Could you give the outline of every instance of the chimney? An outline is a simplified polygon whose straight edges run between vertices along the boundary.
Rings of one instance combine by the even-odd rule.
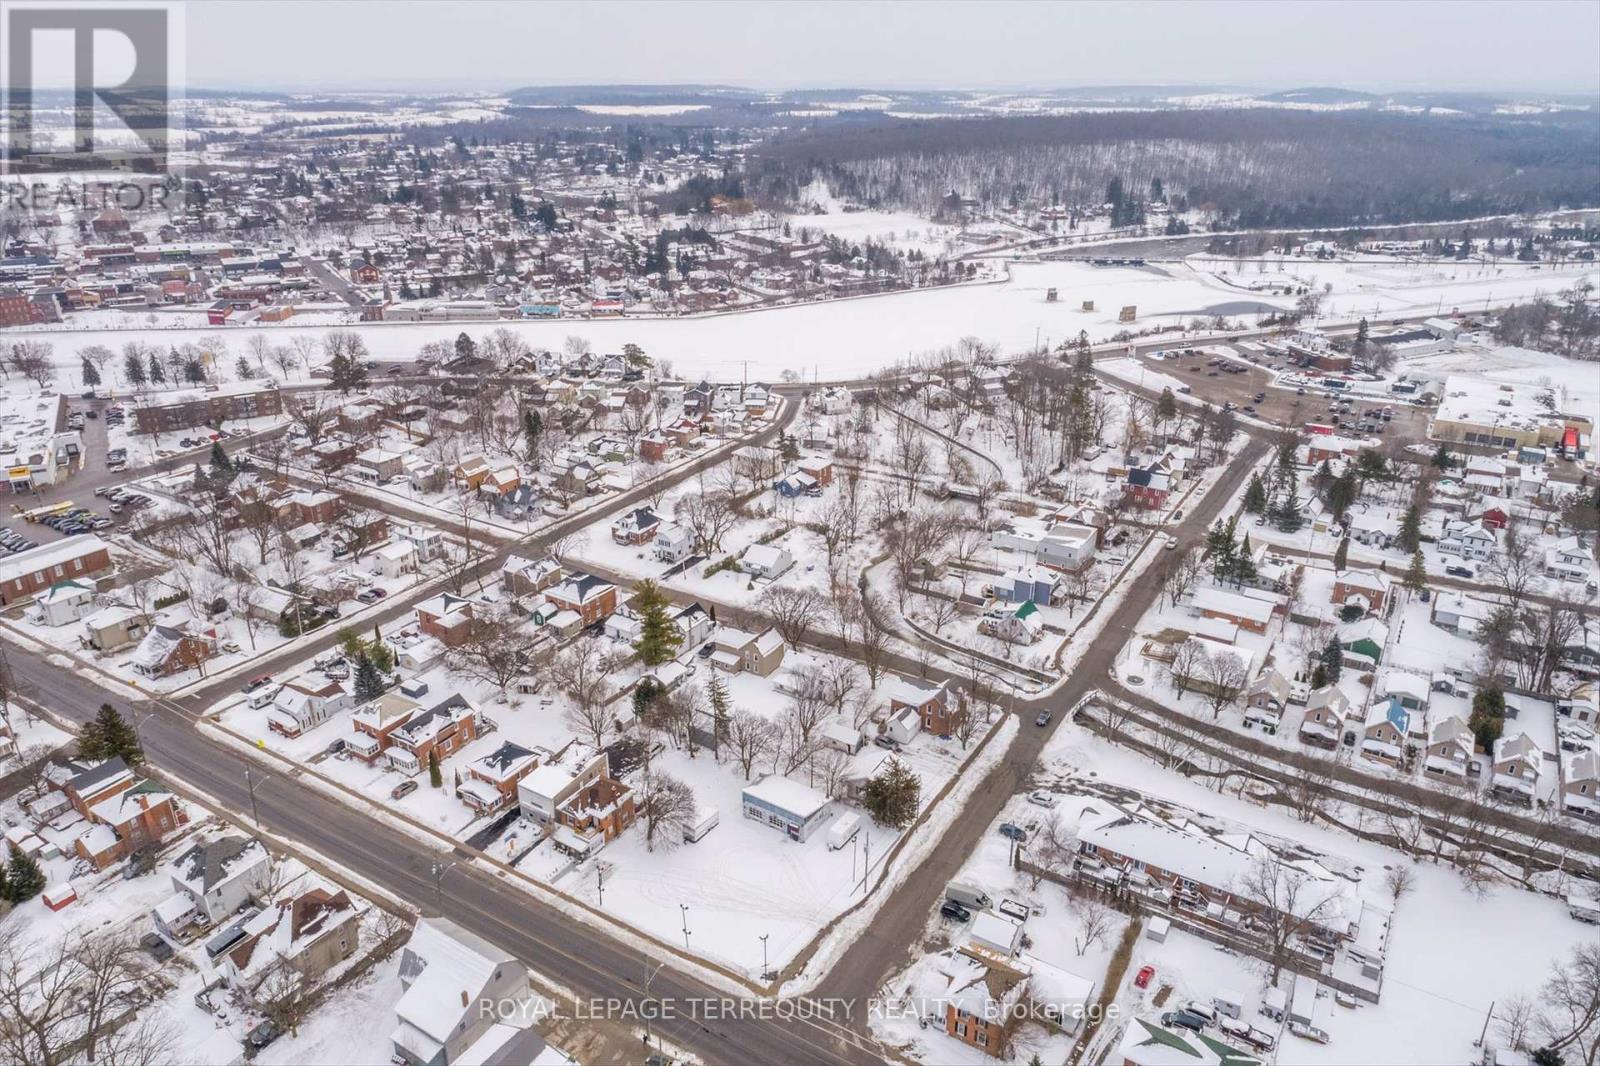
[[[461,1007],[466,1008],[469,1004],[469,992],[466,990],[462,990],[460,994],[461,1000]]]

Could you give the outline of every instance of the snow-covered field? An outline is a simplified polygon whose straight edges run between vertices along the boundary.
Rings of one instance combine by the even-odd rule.
[[[1288,308],[1292,297],[1256,295],[1184,264],[1140,269],[1059,262],[1013,265],[1007,282],[825,302],[729,315],[672,319],[502,323],[536,347],[559,349],[567,336],[581,336],[601,351],[615,351],[632,341],[656,359],[669,359],[680,376],[706,375],[726,380],[776,378],[785,370],[824,379],[854,377],[973,335],[1014,352],[1038,341],[1056,343],[1087,330],[1092,340],[1104,340],[1120,330],[1183,322],[1244,301]],[[1596,270],[1533,271],[1506,265],[1493,277],[1420,276],[1413,266],[1347,268],[1336,264],[1315,264],[1316,283],[1334,286],[1322,309],[1333,318],[1378,314],[1417,314],[1458,306],[1467,309],[1554,293],[1581,279],[1600,280]],[[430,340],[452,342],[460,332],[486,331],[484,324],[404,324],[355,325],[377,360],[409,359]],[[57,362],[76,367],[76,348],[107,339],[80,327],[93,327],[93,317],[77,316],[78,329],[35,331],[56,344]],[[138,341],[163,347],[218,336],[219,329],[188,328],[120,330],[115,342]],[[258,331],[281,342],[295,327],[258,330],[221,328],[236,352]],[[1118,322],[1121,307],[1136,306],[1138,318],[1130,325]],[[1084,300],[1094,300],[1094,312],[1079,310]],[[1045,302],[1051,287],[1059,292],[1056,303]]]

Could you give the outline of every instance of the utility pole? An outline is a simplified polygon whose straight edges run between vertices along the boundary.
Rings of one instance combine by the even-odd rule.
[[[603,864],[597,863],[596,869],[597,879],[597,887],[599,898],[598,905],[603,909]]]
[[[687,904],[680,904],[680,909],[682,917],[686,951],[689,950],[689,943],[690,931],[687,926]]]
[[[252,819],[257,829],[261,829],[259,815],[250,767],[246,766],[244,772],[252,810]]]
[[[763,979],[766,979],[769,972],[768,957],[767,948],[768,944],[769,934],[761,934],[759,938],[762,944],[763,952],[763,966],[762,971]]]

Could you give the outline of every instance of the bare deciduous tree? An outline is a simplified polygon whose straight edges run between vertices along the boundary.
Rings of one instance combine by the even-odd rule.
[[[679,779],[658,771],[643,773],[636,795],[637,815],[644,822],[647,850],[671,850],[682,843],[684,831],[693,824],[697,807],[692,787]]]
[[[768,720],[743,708],[736,708],[729,715],[727,721],[727,743],[746,780],[753,776],[755,766],[777,747],[780,733]]]
[[[788,585],[771,585],[758,598],[757,604],[790,647],[797,647],[805,642],[825,610],[825,602],[821,594],[813,588]]]

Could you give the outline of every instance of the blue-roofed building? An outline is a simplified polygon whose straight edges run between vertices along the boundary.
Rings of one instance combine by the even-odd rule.
[[[1368,711],[1361,749],[1363,756],[1394,766],[1401,766],[1408,758],[1408,735],[1411,725],[1412,712],[1406,709],[1397,696],[1373,702]]]

